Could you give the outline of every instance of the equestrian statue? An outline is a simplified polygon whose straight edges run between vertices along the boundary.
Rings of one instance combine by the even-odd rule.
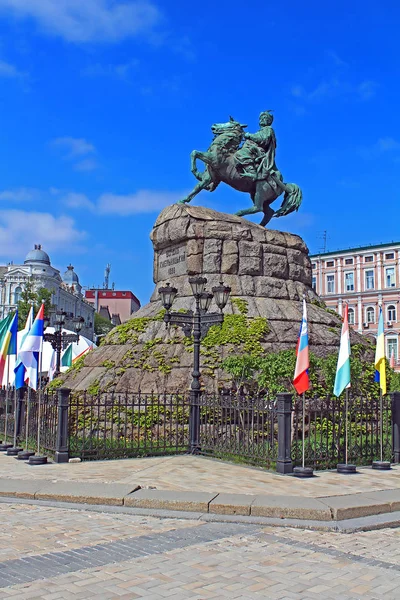
[[[214,137],[210,146],[206,152],[194,150],[191,154],[191,171],[199,182],[191,192],[179,203],[189,203],[201,190],[214,191],[220,183],[224,182],[236,190],[249,193],[253,203],[253,207],[237,211],[236,216],[242,216],[262,212],[264,215],[260,225],[264,226],[274,217],[281,217],[298,210],[302,200],[302,191],[296,184],[283,182],[283,178],[275,163],[276,145],[275,133],[272,127],[273,117],[270,111],[265,111],[260,114],[259,121],[260,130],[253,134],[243,131],[247,126],[230,117],[230,122],[213,124],[211,128]],[[284,197],[281,207],[276,211],[269,206],[284,192]],[[197,167],[197,160],[201,160],[205,165],[205,170],[201,173]]]

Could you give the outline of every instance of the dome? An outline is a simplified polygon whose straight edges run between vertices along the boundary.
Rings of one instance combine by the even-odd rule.
[[[67,267],[67,271],[64,273],[63,278],[63,282],[69,285],[78,284],[79,284],[79,280],[78,275],[74,272],[74,268],[71,264]]]
[[[41,263],[45,264],[50,265],[50,259],[47,253],[42,250],[41,245],[36,245],[35,243],[34,249],[30,251],[27,255],[25,259],[24,264],[33,263]]]

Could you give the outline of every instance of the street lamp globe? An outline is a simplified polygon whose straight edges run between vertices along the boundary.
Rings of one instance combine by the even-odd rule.
[[[73,318],[73,322],[76,333],[79,335],[80,332],[83,326],[84,320],[84,318],[80,316]]]
[[[164,308],[168,311],[171,309],[172,305],[177,294],[177,289],[173,287],[168,283],[167,282],[166,286],[159,288],[158,290],[161,297],[161,301]]]
[[[221,281],[219,285],[212,288],[212,292],[214,296],[216,304],[217,304],[218,308],[222,311],[226,305],[228,301],[231,290],[229,286],[224,285]]]
[[[213,296],[214,295],[208,292],[203,292],[200,296],[199,301],[200,305],[200,309],[204,311],[205,312],[207,312],[210,306]]]
[[[193,295],[198,298],[205,290],[205,286],[208,280],[204,277],[199,276],[189,277],[189,282],[191,286]]]
[[[55,331],[61,332],[64,324],[65,324],[65,320],[66,312],[62,311],[63,310],[59,310],[55,312],[56,318],[54,324]]]

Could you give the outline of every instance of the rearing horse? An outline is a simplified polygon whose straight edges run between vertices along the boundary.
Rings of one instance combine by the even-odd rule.
[[[239,148],[244,136],[244,129],[248,126],[239,123],[232,118],[229,122],[214,124],[211,128],[215,138],[206,152],[196,151],[191,152],[191,172],[200,181],[193,190],[179,203],[188,203],[202,190],[214,191],[222,181],[237,190],[249,193],[253,202],[253,207],[239,211],[235,215],[242,216],[263,212],[264,216],[260,225],[265,226],[273,216],[278,217],[286,215],[298,209],[301,203],[302,195],[300,188],[295,184],[285,184],[279,171],[269,174],[261,179],[240,169],[240,162],[238,158]],[[284,200],[278,211],[274,211],[270,206],[284,191]],[[196,162],[197,158],[206,164],[204,172],[198,171]]]

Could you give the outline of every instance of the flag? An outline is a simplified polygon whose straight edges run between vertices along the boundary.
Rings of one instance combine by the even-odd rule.
[[[346,303],[345,307],[342,327],[339,353],[334,388],[334,394],[338,397],[341,395],[344,389],[350,387],[350,355],[351,351],[350,346],[350,341],[348,321],[348,306]]]
[[[383,395],[386,394],[386,362],[385,351],[384,328],[384,323],[383,318],[382,307],[380,307],[377,340],[376,344],[375,363],[375,381],[378,382]]]
[[[392,347],[392,350],[390,358],[390,366],[393,370],[395,367],[395,357],[394,350]]]
[[[72,344],[69,344],[62,357],[61,364],[61,366],[66,367],[70,367],[72,364]]]
[[[25,339],[20,350],[20,358],[26,369],[27,372],[28,386],[36,390],[38,381],[39,369],[39,359],[43,344],[44,322],[44,304],[42,304],[36,317],[31,329]]]
[[[79,359],[85,355],[87,353],[92,350],[93,350],[93,345],[91,345],[86,348],[78,355],[72,359],[72,363],[74,363]]]
[[[293,384],[298,394],[301,394],[309,389],[309,376],[308,372],[309,366],[308,330],[307,321],[307,312],[305,299],[303,299],[303,316],[296,349],[296,357],[297,355]]]
[[[14,317],[14,316],[11,312],[6,318],[1,321],[0,322],[0,348],[2,347],[4,339],[9,329],[11,323]]]
[[[33,305],[29,312],[24,329],[19,333],[21,333],[19,347],[18,351],[16,364],[14,369],[15,377],[15,384],[16,390],[25,386],[25,375],[26,371],[25,367],[21,361],[20,356],[20,350],[32,326],[33,322]]]
[[[18,322],[18,311],[16,311],[12,318],[8,328],[3,337],[2,342],[0,349],[0,382],[2,382],[6,364],[7,358],[9,356],[17,353],[17,344]]]
[[[56,350],[53,349],[52,355],[51,356],[50,363],[48,371],[48,377],[49,381],[52,381],[54,377],[54,374],[56,370],[56,365],[57,359]]]

